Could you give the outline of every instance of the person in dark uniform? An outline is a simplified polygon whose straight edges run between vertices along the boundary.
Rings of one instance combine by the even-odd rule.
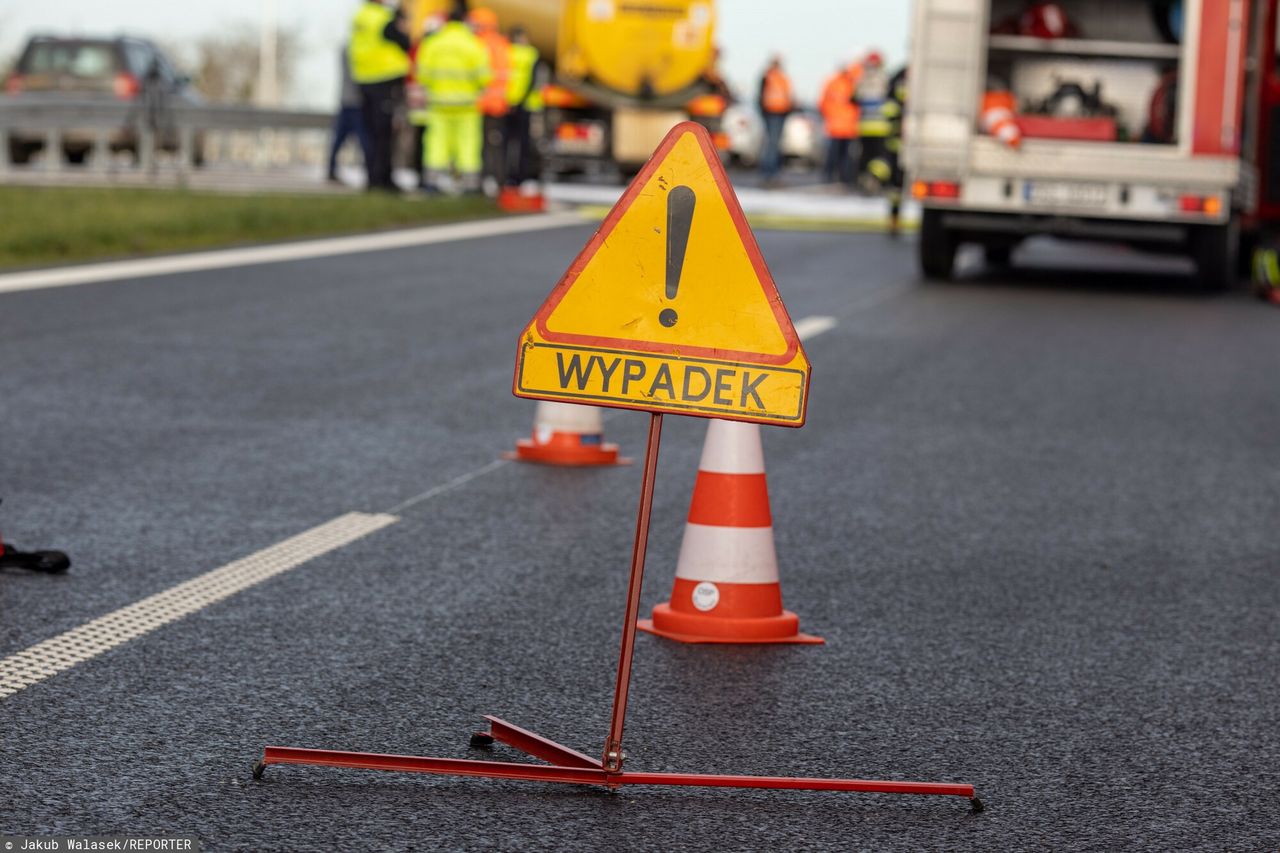
[[[354,134],[358,140],[363,162],[367,165],[370,158],[370,151],[368,135],[365,129],[362,111],[362,101],[359,89],[351,77],[348,50],[345,46],[341,54],[340,66],[341,80],[340,105],[335,119],[328,163],[327,179],[335,184],[341,182],[337,172],[338,155],[347,137]]]

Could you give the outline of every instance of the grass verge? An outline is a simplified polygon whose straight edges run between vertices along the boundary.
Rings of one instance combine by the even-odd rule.
[[[122,188],[48,188],[0,186],[0,269],[126,257],[441,223],[497,215],[495,204],[481,197],[443,198],[402,198],[380,194],[242,195],[187,191]]]

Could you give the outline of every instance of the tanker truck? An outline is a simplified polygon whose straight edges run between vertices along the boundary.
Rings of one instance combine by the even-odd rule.
[[[722,149],[728,144],[720,129],[720,118],[727,104],[716,88],[715,10],[711,0],[473,0],[472,7],[483,5],[494,11],[504,32],[513,26],[523,26],[552,72],[543,89],[545,107],[540,128],[535,127],[545,173],[552,175],[620,172],[624,175],[642,166],[669,128],[689,118],[706,126]],[[421,33],[427,16],[446,12],[453,0],[419,0],[411,6],[414,33]]]

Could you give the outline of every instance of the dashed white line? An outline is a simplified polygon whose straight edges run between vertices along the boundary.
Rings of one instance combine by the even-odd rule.
[[[472,471],[463,474],[443,484],[432,488],[397,505],[387,512],[391,514],[399,513],[409,508],[467,483],[508,464],[511,460],[500,458]]]
[[[186,254],[62,267],[0,275],[0,293],[77,285],[98,282],[261,264],[276,263],[434,244],[484,237],[536,231],[583,224],[582,218],[572,213],[554,213],[492,219],[375,233],[242,248],[197,252]]]
[[[91,621],[0,660],[0,700],[157,629],[399,521],[398,513],[452,490],[505,466],[509,460],[497,459],[404,501],[383,514],[349,513],[262,550]],[[834,316],[816,315],[803,318],[794,324],[798,337],[807,340],[822,334],[838,325]]]
[[[93,620],[0,660],[0,699],[9,696],[121,645],[352,542],[397,521],[393,515],[352,512],[257,552]]]
[[[806,316],[793,324],[798,337],[802,340],[807,340],[822,334],[834,328],[837,324],[837,319],[831,316],[821,315]]]

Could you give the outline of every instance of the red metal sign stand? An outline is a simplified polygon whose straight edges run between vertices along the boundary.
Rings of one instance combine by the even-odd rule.
[[[490,729],[471,735],[470,745],[481,748],[499,741],[550,765],[394,755],[272,746],[265,747],[262,758],[253,765],[253,777],[259,780],[268,764],[290,764],[594,785],[615,789],[625,785],[650,785],[845,791],[927,795],[948,795],[968,798],[974,811],[984,810],[971,784],[791,777],[779,777],[622,771],[626,757],[622,743],[659,446],[663,414],[651,413],[627,600],[610,729],[600,761],[493,716],[486,716]]]

